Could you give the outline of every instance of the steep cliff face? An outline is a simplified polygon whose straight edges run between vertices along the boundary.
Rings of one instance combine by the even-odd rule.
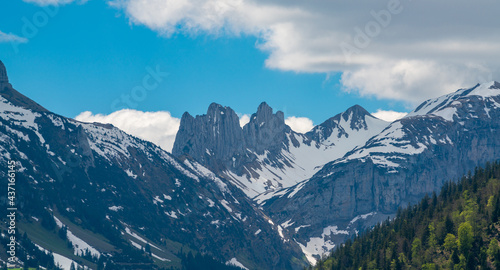
[[[464,89],[437,99],[426,101],[414,111],[404,118],[392,123],[379,134],[368,140],[366,144],[351,151],[341,158],[329,163],[309,180],[281,192],[282,196],[268,201],[264,207],[276,221],[294,223],[292,228],[308,225],[295,236],[306,251],[309,243],[309,251],[313,250],[311,240],[323,234],[325,227],[336,225],[344,230],[340,236],[346,237],[382,218],[393,215],[398,207],[416,202],[426,194],[438,190],[446,180],[454,180],[477,166],[500,158],[500,84],[495,82],[468,89]],[[322,236],[323,246],[327,243],[333,245],[343,239],[337,235],[337,242]],[[362,223],[360,217],[365,215]]]
[[[212,167],[221,169],[231,165],[231,157],[238,156],[245,154],[245,150],[243,142],[243,132],[239,124],[239,118],[231,108],[212,103],[209,107],[206,115],[193,117],[188,112],[184,113],[181,119],[181,125],[176,138],[172,152],[176,156],[188,155],[202,163]]]
[[[0,61],[0,84],[4,83],[8,83],[9,82],[7,74],[6,69],[2,61]]]
[[[258,108],[256,113],[250,117],[250,122],[243,127],[244,140],[246,147],[250,149],[258,155],[262,155],[266,150],[270,152],[276,152],[282,149],[283,147],[288,146],[287,135],[292,133],[290,127],[285,124],[283,112],[279,111],[273,114],[273,109],[266,103],[262,103]]]
[[[192,117],[186,112],[181,121],[181,125],[174,145],[173,154],[179,157],[186,155],[191,157],[242,189],[250,197],[260,196],[256,200],[260,203],[272,196],[274,191],[289,187],[309,178],[320,169],[326,163],[341,157],[356,146],[363,144],[371,137],[380,131],[389,124],[372,116],[359,106],[353,106],[346,111],[329,119],[306,134],[302,134],[295,132],[285,124],[284,113],[279,111],[275,113],[269,105],[262,103],[244,127],[239,126],[237,117],[232,109],[215,104],[210,105],[206,115]]]
[[[193,117],[186,112],[181,119],[181,125],[175,141],[172,153],[180,157],[189,157],[203,164],[221,175],[233,174],[237,176],[255,176],[254,169],[260,165],[256,162],[259,155],[272,152],[278,153],[288,145],[284,143],[287,139],[286,134],[291,134],[291,129],[284,122],[284,116],[282,112],[273,113],[272,109],[265,103],[260,104],[257,112],[251,116],[250,122],[242,128],[239,123],[239,118],[231,108],[212,103],[209,107],[205,115]],[[230,178],[248,192],[257,194],[255,190],[246,189],[246,183],[242,183],[237,180]],[[268,183],[262,186],[262,191],[274,184]]]

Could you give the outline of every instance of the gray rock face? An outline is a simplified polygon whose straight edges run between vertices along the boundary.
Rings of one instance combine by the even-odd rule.
[[[406,117],[394,122],[380,133],[369,140],[366,144],[351,151],[342,158],[327,164],[308,181],[288,190],[281,198],[268,201],[264,208],[276,222],[295,222],[293,226],[311,225],[292,237],[305,244],[311,238],[321,235],[325,227],[336,225],[354,235],[354,231],[363,229],[350,223],[358,216],[365,215],[393,216],[398,207],[404,207],[409,203],[416,203],[425,195],[439,190],[446,181],[455,180],[480,165],[500,159],[500,84],[496,82],[468,89],[460,90],[452,94],[425,102]],[[292,198],[286,195],[295,192]]]
[[[242,129],[239,124],[239,119],[235,112],[229,107],[224,107],[218,104],[212,103],[209,107],[206,115],[193,117],[187,112],[181,117],[181,123],[172,152],[176,156],[188,155],[202,163],[211,167],[221,169],[231,164],[229,161],[232,157],[244,155],[245,148],[243,133]]]
[[[186,112],[181,120],[181,125],[174,144],[173,154],[179,156],[188,155],[239,187],[250,197],[276,191],[282,188],[291,186],[310,177],[326,163],[340,157],[356,146],[365,142],[372,136],[381,131],[388,123],[371,116],[367,111],[357,105],[350,108],[345,112],[333,117],[306,134],[297,133],[285,124],[284,115],[281,111],[274,113],[269,105],[262,103],[251,117],[249,122],[242,129],[239,125],[237,116],[230,108],[215,104],[211,104],[206,115],[192,117]],[[265,200],[267,196],[256,199],[260,201]]]
[[[259,153],[274,148],[286,139],[285,133],[292,131],[284,122],[284,114],[279,111],[274,115],[271,107],[264,103],[259,106],[257,112],[251,116],[250,122],[242,128],[240,127],[239,118],[231,108],[212,103],[208,109],[207,114],[194,117],[186,112],[181,119],[181,123],[172,152],[174,155],[179,156],[187,154],[203,163],[214,165],[214,161],[226,163],[234,157],[241,156],[248,158],[246,152],[247,148]]]
[[[7,74],[6,69],[2,61],[0,59],[0,84],[4,83],[8,83],[9,82]]]
[[[273,113],[273,109],[264,102],[259,106],[257,112],[251,116],[250,122],[242,128],[239,123],[239,118],[231,108],[212,103],[208,109],[207,114],[194,117],[186,112],[181,119],[181,123],[172,152],[176,157],[189,156],[221,175],[229,171],[239,175],[251,172],[255,166],[260,166],[254,162],[265,150],[275,155],[288,145],[283,143],[286,139],[286,135],[292,132],[290,128],[285,125],[283,112]]]
[[[262,103],[258,108],[257,113],[253,114],[250,119],[250,122],[243,127],[243,132],[246,146],[258,154],[263,154],[265,149],[266,150],[273,152],[283,147],[283,144],[286,140],[286,134],[290,134],[291,130],[285,123],[283,112],[279,111],[274,114],[272,109],[267,103]]]
[[[3,63],[0,60],[0,92],[1,96],[8,100],[16,106],[25,107],[33,111],[42,112],[47,112],[47,110],[43,107],[37,103],[20,93],[12,87],[8,80],[6,69]]]

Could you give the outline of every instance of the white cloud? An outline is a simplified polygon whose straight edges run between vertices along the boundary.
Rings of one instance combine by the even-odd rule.
[[[300,133],[305,133],[311,130],[314,126],[313,122],[311,119],[304,117],[298,117],[292,116],[285,119],[285,124],[287,124],[294,131]]]
[[[244,114],[240,116],[239,121],[240,126],[242,127],[248,123],[249,123],[250,119],[250,115],[248,114]]]
[[[372,65],[343,73],[341,81],[346,91],[357,91],[363,96],[375,96],[381,98],[390,99],[405,100],[410,102],[414,105],[426,98],[433,98],[459,89],[465,87],[472,87],[477,83],[483,81],[482,74],[487,74],[486,68],[479,66],[469,67],[462,65],[458,65],[442,64],[435,61],[405,60],[401,61]]]
[[[495,35],[500,27],[497,12],[500,8],[500,2],[492,0],[469,1],[465,0],[420,1],[398,0],[377,1],[365,0],[356,1],[238,0],[109,0],[110,5],[123,10],[132,23],[144,25],[167,37],[177,32],[183,32],[191,34],[206,33],[216,35],[253,35],[259,38],[258,48],[270,54],[265,64],[268,68],[299,72],[343,72],[342,82],[347,90],[354,90],[360,94],[405,101],[415,104],[425,99],[475,84],[482,78],[500,76],[500,64],[496,60],[500,55],[500,35]]]
[[[396,120],[400,119],[407,115],[409,113],[403,112],[398,112],[390,110],[383,110],[379,109],[374,113],[370,113],[374,116],[380,119],[385,121],[392,122]]]
[[[89,122],[110,123],[130,134],[138,137],[142,139],[150,141],[158,145],[169,152],[172,150],[176,135],[180,125],[180,119],[171,116],[170,112],[165,111],[153,112],[145,112],[128,109],[124,109],[107,115],[99,114],[94,114],[89,111],[83,112],[74,118],[77,120],[84,122]]]
[[[23,37],[20,37],[11,33],[8,34],[1,31],[0,32],[0,43],[14,42],[15,43],[25,43],[29,40]]]

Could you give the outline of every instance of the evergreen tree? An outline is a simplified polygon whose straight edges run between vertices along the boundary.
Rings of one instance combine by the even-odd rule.
[[[409,205],[406,209],[399,209],[395,219],[375,226],[368,232],[359,236],[352,241],[348,241],[333,252],[329,257],[319,261],[315,269],[468,269],[500,269],[500,244],[497,239],[499,233],[500,199],[500,162],[487,164],[486,169],[478,168],[473,176],[463,177],[459,182],[449,182],[444,185],[439,195],[426,196],[419,204],[413,206]]]

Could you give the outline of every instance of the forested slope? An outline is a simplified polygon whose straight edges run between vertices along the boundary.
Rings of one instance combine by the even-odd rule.
[[[487,163],[485,168],[479,168],[465,176],[460,181],[446,183],[442,189],[439,195],[434,194],[423,199],[418,205],[410,206],[404,210],[399,210],[395,219],[376,226],[370,231],[346,243],[337,249],[327,258],[318,262],[314,269],[500,269],[500,249],[498,240],[500,229],[500,162]]]

